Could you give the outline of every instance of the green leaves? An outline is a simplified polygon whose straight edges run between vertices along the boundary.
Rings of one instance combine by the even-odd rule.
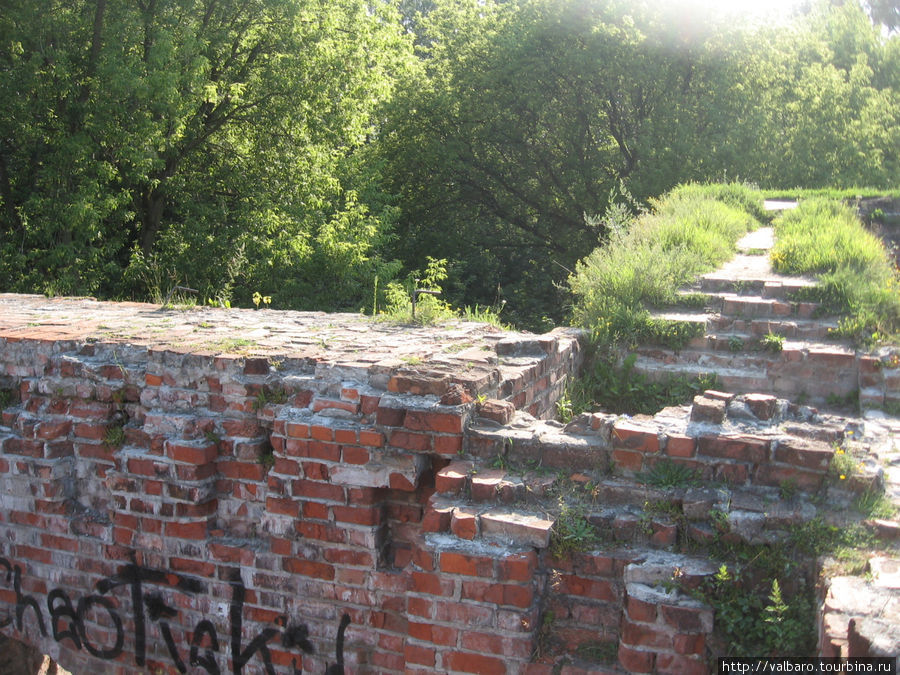
[[[145,267],[127,275],[128,264],[155,260],[169,283],[185,283],[214,298],[230,287],[249,305],[249,287],[268,293],[291,285],[283,280],[323,276],[320,289],[276,298],[280,306],[343,307],[360,302],[393,214],[378,186],[378,173],[360,164],[377,106],[389,96],[412,51],[391,8],[355,0],[339,3],[310,0],[158,0],[146,3],[52,2],[38,12],[32,3],[16,0],[0,20],[0,42],[17,46],[0,59],[0,167],[0,226],[5,235],[0,246],[0,287],[33,291],[44,279],[58,277],[55,286],[64,292],[139,296],[167,290],[148,286]],[[33,275],[18,262],[24,253]]]

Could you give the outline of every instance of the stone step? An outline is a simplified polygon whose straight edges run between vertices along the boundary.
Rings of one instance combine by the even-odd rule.
[[[758,339],[770,333],[788,338],[817,341],[827,339],[831,333],[838,325],[836,321],[795,317],[781,319],[776,317],[737,317],[709,311],[674,310],[652,312],[651,317],[658,320],[701,326],[706,335],[691,340],[690,346],[697,349],[702,349],[708,346],[705,341],[712,333],[729,333],[736,334],[747,342]]]
[[[820,303],[796,301],[766,295],[764,289],[757,289],[753,292],[710,291],[702,293],[698,296],[697,291],[687,290],[679,291],[679,298],[690,304],[698,304],[700,296],[705,298],[705,307],[707,311],[742,317],[782,317],[812,318],[820,306]]]
[[[815,393],[810,391],[810,381],[806,378],[794,378],[782,377],[774,380],[769,377],[766,370],[758,368],[723,367],[704,363],[676,362],[668,363],[646,356],[639,356],[634,365],[634,372],[645,376],[651,381],[661,381],[673,377],[683,377],[690,378],[707,377],[714,373],[717,377],[716,388],[733,393],[769,393],[793,399],[803,396],[815,401],[824,400],[830,392],[823,392],[820,386]],[[838,388],[842,393],[832,392],[836,395],[846,395],[847,384]]]
[[[814,341],[827,340],[832,333],[838,326],[837,322],[818,319],[809,319],[793,318],[789,320],[778,320],[767,318],[738,318],[720,315],[708,321],[708,333],[727,333],[745,335],[752,339],[757,340],[765,335],[772,334],[797,340]]]
[[[716,273],[711,273],[701,277],[695,289],[705,293],[727,293],[741,295],[756,295],[766,298],[783,300],[788,299],[796,292],[815,286],[817,282],[813,280],[802,278],[783,278],[774,279],[769,276],[762,276],[758,278],[734,278],[727,275]]]
[[[669,549],[689,541],[699,546],[715,538],[754,544],[778,542],[787,528],[810,521],[819,515],[811,499],[795,494],[784,495],[778,488],[759,486],[729,487],[723,483],[713,487],[689,480],[681,487],[653,487],[653,474],[613,478],[575,473],[543,476],[541,493],[521,492],[516,496],[503,490],[502,485],[534,484],[535,473],[520,475],[504,469],[479,469],[471,461],[457,460],[437,473],[436,492],[429,500],[423,527],[430,532],[452,534],[462,539],[482,539],[541,548],[550,546],[551,529],[565,525],[559,520],[574,516],[591,524],[597,537],[622,545]],[[559,499],[571,502],[569,516],[559,514]]]

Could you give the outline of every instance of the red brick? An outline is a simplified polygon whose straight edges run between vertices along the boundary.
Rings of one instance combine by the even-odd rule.
[[[404,426],[408,429],[415,431],[427,431],[441,433],[461,434],[462,430],[462,416],[451,414],[417,410],[408,410],[404,419]]]
[[[433,613],[433,604],[431,600],[420,598],[410,597],[407,601],[407,611],[412,616],[417,616],[430,619]]]
[[[462,450],[462,436],[435,436],[433,440],[433,448],[436,453],[446,456],[455,456]]]
[[[369,430],[360,430],[359,435],[359,443],[365,446],[379,448],[384,445],[384,435],[380,432]]]
[[[407,475],[398,472],[390,473],[389,480],[389,487],[393,490],[408,492],[412,492],[416,490],[417,486],[417,482],[413,482]]]
[[[346,444],[353,445],[357,443],[357,434],[355,429],[335,429],[334,441],[340,444]]]
[[[337,549],[325,549],[324,556],[326,561],[343,566],[346,565],[355,566],[372,567],[375,561],[373,555],[367,551],[359,551],[335,548]]]
[[[43,548],[72,552],[78,551],[78,541],[69,538],[43,533],[41,536],[41,540]]]
[[[418,572],[412,572],[412,591],[415,592],[438,596],[445,596],[449,597],[453,594],[455,585],[453,581],[448,579],[444,579],[439,575],[430,573]]]
[[[59,440],[57,441],[50,441],[45,444],[44,453],[44,457],[47,459],[58,459],[64,457],[69,457],[74,455],[74,445],[71,441],[63,440]],[[84,444],[78,444],[83,446]]]
[[[472,462],[453,462],[440,470],[435,477],[435,488],[438,493],[450,493],[455,494],[460,492],[465,488],[469,471],[472,469]]]
[[[156,374],[146,373],[145,376],[145,382],[146,386],[151,387],[159,387],[162,383],[162,377]]]
[[[319,425],[313,425],[310,430],[310,436],[315,440],[332,442],[334,439],[334,430],[330,427]]]
[[[257,357],[255,358],[247,358],[244,363],[243,372],[246,375],[265,375],[269,373],[270,368],[267,357]]]
[[[373,507],[365,507],[359,508],[347,506],[333,506],[332,512],[336,521],[361,525],[377,525],[381,520],[380,509]]]
[[[380,401],[380,396],[360,395],[360,410],[363,415],[371,415],[377,411]]]
[[[283,561],[283,566],[286,571],[295,574],[332,581],[335,576],[335,570],[333,566],[329,564],[322,563],[295,558],[288,558]]]
[[[660,450],[659,438],[656,430],[638,425],[625,420],[617,420],[613,427],[612,436],[614,447],[628,449],[646,453],[656,453]]]
[[[654,653],[637,650],[627,646],[619,642],[619,662],[626,672],[631,673],[653,673]]]
[[[475,514],[460,508],[455,508],[452,514],[451,521],[451,532],[459,538],[473,540],[477,534],[478,526],[477,517]]]
[[[734,437],[724,436],[702,436],[698,442],[698,453],[705,456],[723,458],[752,463],[760,463],[768,460],[769,448],[769,440],[745,436]]]
[[[398,448],[418,452],[430,451],[432,442],[431,436],[425,434],[400,431],[394,431],[389,438],[389,445]]]
[[[706,635],[701,632],[696,634],[676,634],[673,640],[674,651],[679,654],[690,655],[696,655],[703,656],[706,643]]]
[[[288,438],[305,439],[309,437],[309,425],[289,422],[286,425],[285,433]]]
[[[276,473],[291,476],[300,476],[300,464],[296,461],[276,456],[274,461],[273,470]]]
[[[62,437],[67,436],[71,429],[73,423],[69,420],[57,422],[42,422],[37,426],[35,434],[37,438],[47,440],[53,440]]]
[[[291,438],[287,438],[284,445],[284,453],[290,456],[301,457],[305,457],[309,456],[309,441]]]
[[[208,528],[205,522],[184,523],[172,522],[165,523],[165,533],[167,537],[171,537],[198,540],[207,538],[208,532]]]
[[[468,673],[476,673],[480,675],[504,675],[508,672],[504,661],[498,658],[478,654],[459,652],[450,652],[443,655],[443,662],[445,670],[450,670]]]
[[[317,462],[302,462],[303,476],[310,480],[320,481],[324,482],[328,481],[330,474],[328,468],[325,464]]]
[[[342,451],[342,462],[349,464],[364,465],[369,462],[369,452],[367,449],[355,446],[343,446]]]
[[[629,450],[615,449],[612,454],[612,461],[617,467],[633,471],[638,471],[642,470],[644,455],[640,452]]]
[[[694,456],[696,448],[696,439],[687,435],[677,434],[668,434],[667,436],[665,452],[668,456],[673,457],[689,458]]]
[[[657,650],[662,649],[672,649],[672,635],[667,627],[663,626],[638,623],[633,623],[627,620],[622,622],[621,643],[633,647],[640,647]]]
[[[747,464],[733,464],[721,463],[716,465],[715,470],[715,480],[734,485],[744,485],[747,481],[749,477],[749,469]]]
[[[451,552],[442,552],[440,555],[440,567],[442,572],[446,574],[457,574],[484,577],[493,577],[494,559],[484,556],[479,556],[467,554]]]
[[[169,564],[173,572],[183,572],[207,578],[212,578],[215,572],[215,565],[211,563],[188,559],[173,557],[169,557]]]
[[[323,504],[316,502],[304,502],[302,508],[302,514],[304,518],[326,520],[329,516],[329,507],[327,504]]]
[[[835,453],[835,449],[825,442],[804,439],[791,438],[778,441],[774,454],[775,460],[801,468],[822,472],[826,472]]]
[[[529,551],[531,552],[509,555],[503,558],[498,561],[498,573],[497,578],[501,581],[512,581],[527,582],[532,580],[537,564],[537,554],[533,551]]]
[[[610,581],[599,579],[593,579],[585,578],[575,575],[564,574],[559,576],[558,581],[560,585],[560,591],[581,597],[610,602],[620,602],[619,594],[614,585]]]
[[[328,409],[336,409],[345,411],[355,415],[359,412],[359,404],[355,402],[340,400],[320,398],[316,398],[313,402],[312,408],[314,412],[319,412]]]
[[[293,495],[307,499],[318,499],[343,502],[345,497],[344,487],[336,485],[306,480],[297,480],[292,482],[292,491]]]
[[[376,421],[378,425],[394,427],[399,427],[403,426],[403,422],[407,411],[404,409],[398,409],[381,406],[379,406],[376,411]]]
[[[308,456],[313,458],[336,462],[340,462],[341,446],[333,443],[310,441],[308,445]]]
[[[279,498],[269,496],[266,500],[266,510],[270,513],[275,513],[290,516],[294,518],[299,517],[300,507],[300,503],[292,498]]]
[[[657,615],[657,606],[653,603],[649,603],[638,599],[634,597],[628,596],[626,603],[626,607],[628,619],[633,622],[655,623]]]
[[[435,663],[435,650],[432,648],[422,647],[415,645],[407,644],[405,648],[404,655],[407,663],[417,664],[434,667]]]
[[[813,472],[788,465],[771,463],[759,465],[753,478],[753,483],[777,487],[788,481],[793,481],[801,490],[814,491],[820,487],[824,479],[824,472]]]
[[[712,626],[712,610],[699,608],[685,607],[679,607],[668,605],[661,605],[659,609],[666,623],[684,633],[692,633],[707,632],[711,630]]]
[[[300,521],[295,524],[295,528],[298,533],[304,537],[332,543],[345,543],[347,536],[347,530],[342,527],[310,521]]]
[[[174,441],[166,441],[166,455],[176,461],[190,464],[201,465],[215,460],[218,455],[218,448],[216,444],[212,443],[208,443],[200,446],[186,443],[181,443]]]
[[[507,605],[522,608],[526,608],[531,605],[533,598],[532,588],[516,585],[466,581],[462,586],[462,599],[493,603],[497,605]]]

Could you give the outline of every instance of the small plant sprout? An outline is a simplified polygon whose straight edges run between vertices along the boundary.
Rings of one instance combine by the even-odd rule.
[[[261,303],[267,306],[271,303],[272,299],[269,295],[263,296],[258,291],[253,293],[252,300],[257,310],[260,304]]]

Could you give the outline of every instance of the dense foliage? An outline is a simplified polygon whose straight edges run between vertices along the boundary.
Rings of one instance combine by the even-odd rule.
[[[233,291],[246,304],[256,288],[272,295],[277,306],[306,305],[334,308],[357,302],[361,286],[368,287],[379,265],[371,254],[390,222],[393,210],[378,189],[375,164],[363,160],[376,106],[387,99],[410,51],[391,7],[352,0],[334,3],[323,0],[76,0],[72,2],[12,0],[0,14],[0,178],[2,241],[0,245],[0,286],[4,289],[142,297],[163,293],[176,282],[197,288],[204,296],[228,300]]]
[[[0,14],[0,289],[152,299],[178,283],[198,289],[200,297],[249,304],[254,292],[271,297],[274,308],[369,309],[385,303],[390,281],[425,268],[429,257],[448,260],[443,297],[453,305],[507,306],[501,318],[534,328],[567,317],[570,303],[564,282],[581,258],[610,239],[625,214],[679,183],[737,177],[765,187],[896,186],[900,183],[900,43],[895,0],[859,4],[813,2],[790,23],[768,26],[727,19],[691,0],[676,3],[649,0],[116,0],[9,0]]]

